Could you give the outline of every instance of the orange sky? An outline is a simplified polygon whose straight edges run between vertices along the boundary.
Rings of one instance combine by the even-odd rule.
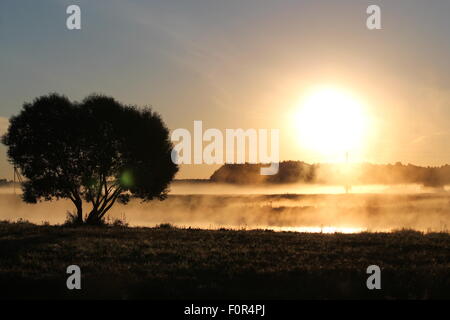
[[[47,3],[43,6],[30,2],[25,9],[16,5],[14,1],[6,0],[0,13],[2,46],[0,65],[2,107],[0,115],[0,132],[5,130],[6,119],[20,110],[22,103],[53,90],[78,100],[94,91],[114,96],[121,102],[151,105],[160,113],[170,129],[183,128],[192,129],[194,120],[202,120],[205,128],[253,128],[280,129],[280,160],[303,160],[307,162],[326,162],[343,160],[345,155],[325,155],[313,149],[302,146],[293,116],[300,108],[302,99],[312,87],[325,86],[340,88],[358,97],[370,119],[370,131],[360,151],[350,151],[351,160],[381,163],[401,161],[422,165],[441,165],[450,162],[450,150],[448,143],[450,136],[450,41],[446,31],[450,29],[450,21],[445,13],[450,12],[450,2],[437,0],[428,2],[418,1],[381,1],[383,30],[368,31],[365,24],[368,1],[248,1],[234,1],[132,2],[79,1],[86,20],[80,33],[64,30],[64,5]],[[177,178],[207,178],[217,166],[184,166]],[[11,177],[11,169],[6,163],[4,146],[0,150],[0,177]]]

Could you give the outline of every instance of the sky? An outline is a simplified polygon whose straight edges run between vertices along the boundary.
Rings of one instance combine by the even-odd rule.
[[[185,128],[193,130],[193,120],[202,120],[204,128],[263,128],[280,130],[280,160],[302,160],[310,163],[340,160],[300,144],[295,115],[306,93],[317,86],[329,86],[342,89],[358,98],[370,120],[370,129],[361,149],[354,153],[354,160],[378,163],[400,162],[435,166],[450,163],[450,55],[449,20],[450,2],[445,0],[418,1],[412,0],[381,1],[283,0],[157,0],[152,1],[124,0],[69,1],[61,0],[1,0],[0,8],[0,134],[5,132],[9,118],[19,112],[23,104],[41,95],[57,92],[77,101],[94,92],[110,95],[125,103],[150,106],[160,114],[170,129]],[[219,165],[191,165],[182,167],[177,178],[207,178]],[[382,30],[368,30],[366,9],[371,3],[381,6]],[[66,7],[73,4],[81,7],[81,30],[67,30],[66,25]],[[12,178],[12,169],[7,163],[5,146],[0,146],[0,177]]]

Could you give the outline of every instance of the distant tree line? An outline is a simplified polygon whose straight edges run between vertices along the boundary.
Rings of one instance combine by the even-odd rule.
[[[11,181],[6,180],[8,179],[0,179],[0,187],[3,187],[12,185],[14,183]]]
[[[214,182],[218,182],[236,184],[272,183],[286,183],[305,182],[310,183],[315,181],[315,170],[313,166],[301,161],[285,161],[280,163],[279,172],[275,175],[260,175],[260,167],[265,167],[268,165],[260,164],[251,164],[247,163],[243,164],[225,164],[217,170],[211,175],[210,180]]]
[[[399,162],[392,164],[372,164],[368,163],[352,164],[310,164],[299,161],[283,161],[280,165],[278,174],[271,176],[264,176],[259,174],[259,168],[264,165],[258,164],[226,164],[214,172],[210,178],[211,181],[218,182],[235,184],[286,183],[312,183],[335,184],[418,184],[433,187],[441,187],[445,185],[450,185],[450,165],[445,165],[437,167],[423,167],[410,164],[405,165]]]

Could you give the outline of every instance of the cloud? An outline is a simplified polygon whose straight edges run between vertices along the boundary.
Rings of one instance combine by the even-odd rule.
[[[1,136],[6,133],[7,130],[9,126],[9,119],[2,117],[0,117],[0,136]]]
[[[435,140],[441,138],[446,138],[450,136],[450,132],[437,132],[427,135],[423,135],[418,137],[411,142],[411,144],[419,144],[430,143],[430,141]]]

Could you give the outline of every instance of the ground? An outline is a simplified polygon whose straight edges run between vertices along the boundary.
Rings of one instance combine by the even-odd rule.
[[[387,233],[330,234],[263,231],[179,229],[168,226],[152,228],[39,226],[27,223],[14,223],[2,222],[0,228],[0,298],[111,298],[122,299],[239,298],[291,299],[364,298],[416,298],[420,299],[437,298],[450,298],[450,233],[431,233],[425,234],[413,231],[403,231]],[[82,289],[69,291],[66,287],[66,267],[73,264],[80,266],[82,274]],[[366,286],[367,277],[366,268],[374,264],[380,266],[382,290],[368,290]]]

